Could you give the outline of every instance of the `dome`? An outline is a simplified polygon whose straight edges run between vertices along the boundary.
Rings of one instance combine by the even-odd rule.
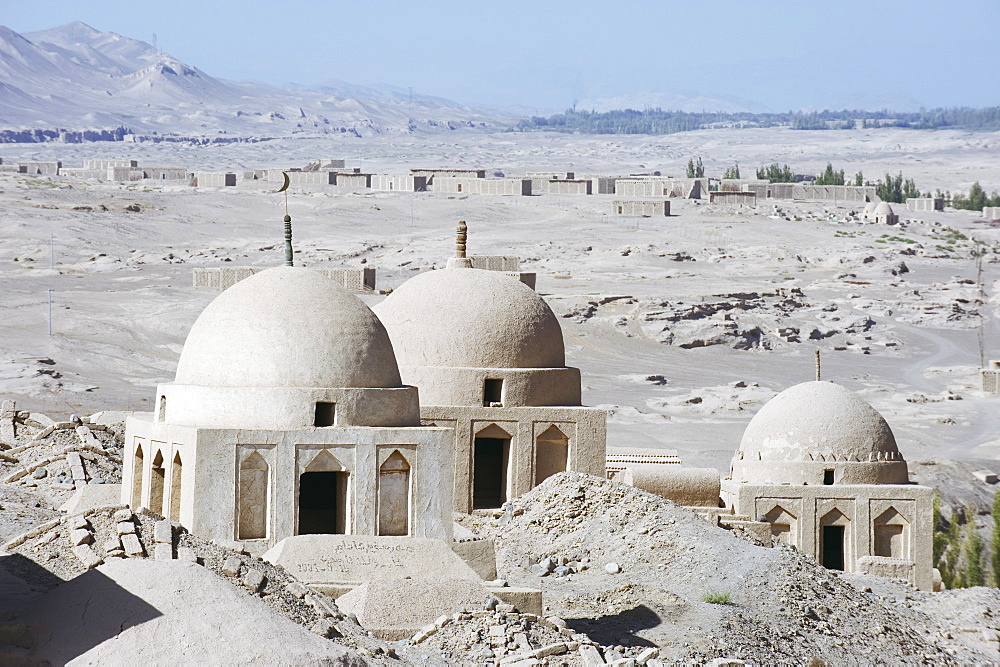
[[[873,215],[876,205],[874,202],[867,202],[863,210],[863,217],[867,218]]]
[[[878,204],[874,209],[874,215],[876,216],[893,215],[893,210],[889,204],[889,203],[883,201],[878,203]]]
[[[564,344],[558,320],[547,304],[536,292],[519,281],[500,272],[467,268],[453,268],[426,272],[407,281],[375,308],[390,333],[401,366],[432,366],[470,368],[560,368],[565,366]]]
[[[833,470],[835,483],[907,483],[908,477],[905,461],[899,452],[892,432],[882,415],[854,393],[840,385],[828,382],[806,382],[789,388],[774,397],[753,417],[745,431],[732,465],[732,478],[737,481],[777,483],[824,483],[823,471]]]
[[[311,270],[297,267],[277,267],[262,271],[226,289],[205,308],[192,327],[181,354],[176,374],[175,384],[229,387],[389,388],[402,385],[388,333],[373,312],[358,298],[333,281]]]

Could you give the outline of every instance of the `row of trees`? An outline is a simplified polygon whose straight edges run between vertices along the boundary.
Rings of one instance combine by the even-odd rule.
[[[971,187],[967,196],[960,193],[950,197],[952,207],[958,209],[980,211],[985,207],[996,207],[1000,206],[1000,194],[994,191],[988,196],[977,180]]]
[[[971,502],[946,520],[941,512],[939,495],[935,494],[934,509],[933,563],[941,574],[943,582],[948,589],[988,585],[1000,588],[1000,490],[995,494],[991,509],[993,525],[989,545],[983,540],[976,523],[976,512]]]
[[[876,195],[883,201],[895,203],[903,203],[908,198],[914,198],[922,196],[917,188],[913,179],[904,179],[901,171],[896,177],[886,173],[884,181],[880,180],[875,183],[876,191]]]
[[[742,112],[737,113],[668,111],[658,108],[641,110],[627,109],[603,112],[579,111],[575,108],[547,117],[534,116],[519,122],[515,129],[522,131],[545,131],[576,132],[588,134],[644,134],[661,135],[713,127],[756,128],[777,126],[808,130],[831,130],[873,127],[904,127],[918,129],[956,128],[971,130],[1000,131],[1000,107],[974,108],[941,108],[911,112],[850,110],[811,112],[758,113]]]

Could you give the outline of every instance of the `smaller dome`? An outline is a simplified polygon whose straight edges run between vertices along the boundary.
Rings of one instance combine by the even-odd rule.
[[[732,480],[743,482],[808,484],[824,484],[824,471],[833,470],[835,483],[908,483],[908,475],[905,461],[899,452],[892,431],[880,413],[851,391],[838,384],[817,381],[798,384],[780,393],[763,406],[747,426],[732,465]]]
[[[893,210],[889,204],[889,203],[883,201],[878,203],[874,210],[874,215],[877,216],[889,215],[893,215]]]
[[[389,331],[400,366],[428,366],[470,368],[561,368],[565,366],[564,346],[560,324],[546,302],[533,290],[519,281],[500,272],[468,268],[451,268],[425,272],[407,281],[374,309]]]
[[[867,202],[863,210],[863,217],[870,217],[873,213],[877,205],[873,202]]]
[[[330,279],[312,270],[298,267],[277,267],[262,271],[226,289],[207,306],[192,326],[179,359],[175,384],[227,387],[390,388],[401,386],[398,368],[387,332],[373,312],[358,298]]]

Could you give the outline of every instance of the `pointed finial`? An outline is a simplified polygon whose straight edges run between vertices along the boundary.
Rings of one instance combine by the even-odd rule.
[[[821,371],[820,350],[816,349],[815,352],[815,364],[816,382],[821,381]]]
[[[285,205],[286,213],[283,219],[284,225],[284,244],[285,266],[293,266],[292,232],[291,225],[292,220],[288,212],[288,190],[290,183],[290,178],[287,172],[283,172],[283,185],[277,192],[279,193],[284,192],[285,196]]]
[[[449,259],[447,263],[447,268],[472,268],[472,262],[466,255],[467,229],[467,225],[464,220],[459,222],[456,231],[456,235],[455,256]]]

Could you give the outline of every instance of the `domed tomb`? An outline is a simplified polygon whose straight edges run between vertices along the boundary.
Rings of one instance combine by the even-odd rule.
[[[580,370],[567,366],[560,322],[545,302],[532,288],[499,271],[475,269],[465,253],[468,226],[459,222],[454,255],[443,270],[432,270],[410,279],[374,308],[392,339],[403,381],[419,388],[421,419],[425,424],[451,427],[454,433],[455,511],[497,507],[534,487],[553,474],[566,470],[605,475],[606,415],[601,409],[582,407]]]
[[[548,305],[536,292],[519,281],[500,272],[468,268],[427,271],[407,281],[375,308],[395,342],[400,366],[434,366],[475,368],[556,368],[565,366],[563,337],[558,320]]]
[[[882,416],[866,402],[839,384],[816,381],[795,385],[775,396],[755,415],[747,427],[731,464],[731,479],[738,483],[769,484],[908,484],[907,464],[898,450],[892,431]]]
[[[275,267],[256,274],[230,287],[212,301],[193,324],[181,354],[174,382],[162,386],[160,412],[162,420],[177,423],[213,425],[239,425],[245,428],[286,428],[315,425],[316,402],[337,404],[338,425],[403,425],[419,423],[415,391],[403,388],[389,335],[377,317],[361,300],[323,275],[301,267]]]
[[[469,268],[448,268],[424,273],[408,280],[374,309],[389,331],[405,382],[420,387],[422,402],[426,404],[473,405],[495,402],[510,406],[580,405],[580,377],[578,369],[566,367],[561,327],[550,307],[534,290],[515,279],[500,272]],[[503,387],[489,398],[491,382]]]

